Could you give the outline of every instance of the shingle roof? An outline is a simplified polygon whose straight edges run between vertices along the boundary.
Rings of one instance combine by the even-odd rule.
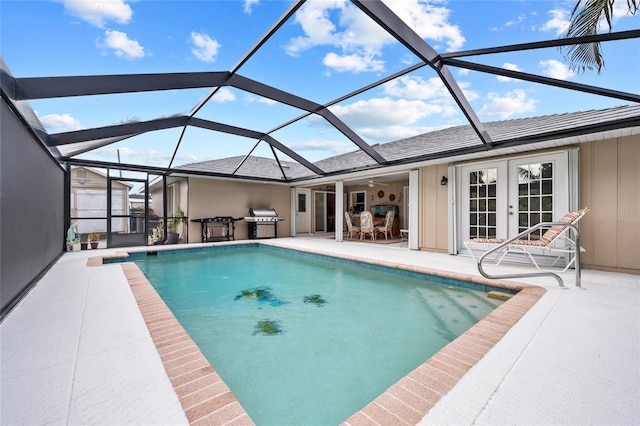
[[[276,160],[268,158],[255,156],[248,156],[245,161],[245,156],[235,156],[219,159],[189,164],[179,167],[182,170],[201,172],[218,175],[231,175],[250,178],[254,178],[274,180],[289,180],[294,178],[302,170],[307,170],[305,167],[297,163],[288,161],[280,161],[281,170]],[[287,178],[285,179],[283,175],[283,170]]]
[[[476,149],[486,151],[512,145],[524,145],[574,136],[592,134],[610,130],[635,127],[636,133],[640,133],[640,105],[628,105],[606,109],[584,111],[484,123],[494,142],[492,146],[484,146],[470,125],[456,126],[387,143],[373,146],[389,163],[408,163],[422,161],[432,158],[450,158]],[[376,167],[377,163],[361,150],[357,150],[318,161],[313,163],[327,173],[346,173],[369,167]],[[274,159],[252,156],[237,170],[236,175],[268,179],[284,180],[277,163]],[[240,156],[185,165],[181,169],[195,171],[225,174],[231,174],[245,157]],[[297,163],[282,161],[287,179],[292,180],[319,176]]]

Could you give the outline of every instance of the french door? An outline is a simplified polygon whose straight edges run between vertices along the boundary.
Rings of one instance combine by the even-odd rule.
[[[475,238],[507,238],[512,237],[538,223],[556,220],[569,210],[569,187],[568,156],[567,152],[557,153],[464,165],[458,168],[458,177],[460,184],[458,191],[459,218],[458,247],[462,246],[461,242]],[[538,239],[544,230],[532,234],[529,238]]]
[[[335,231],[335,193],[322,191],[314,191],[314,225],[315,223],[314,232],[330,232]]]

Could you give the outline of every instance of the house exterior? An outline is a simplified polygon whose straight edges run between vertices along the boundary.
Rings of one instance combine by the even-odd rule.
[[[595,132],[588,132],[589,125],[626,116],[637,121],[640,111],[638,105],[616,108],[488,123],[487,128],[494,134],[511,138],[544,127],[550,136],[544,140],[510,145],[503,148],[483,149],[458,155],[450,148],[460,149],[477,143],[469,126],[455,127],[377,146],[386,159],[415,158],[414,162],[370,170],[363,169],[369,159],[358,151],[323,160],[315,164],[324,169],[352,167],[360,171],[327,177],[303,179],[308,170],[296,163],[282,163],[282,171],[300,179],[295,183],[280,183],[193,176],[168,178],[171,212],[178,203],[189,217],[187,242],[200,242],[200,224],[191,220],[219,216],[245,217],[250,208],[274,208],[285,220],[277,224],[278,237],[282,237],[321,232],[334,233],[336,241],[342,241],[343,234],[335,229],[345,229],[343,211],[369,210],[376,206],[396,206],[399,214],[397,227],[409,230],[409,249],[465,254],[463,242],[474,237],[509,237],[538,222],[558,220],[567,211],[589,206],[590,211],[581,223],[581,246],[586,249],[581,258],[583,267],[640,274],[640,251],[636,243],[640,237],[640,176],[637,165],[640,161],[640,128],[636,126]],[[218,173],[237,168],[241,175],[275,179],[282,173],[274,160],[257,157],[235,157],[184,166],[185,170]],[[236,222],[236,239],[248,238],[246,223]],[[154,203],[162,204],[161,185],[151,185]],[[588,129],[582,133],[562,132],[577,127]],[[433,159],[445,145],[449,151]]]

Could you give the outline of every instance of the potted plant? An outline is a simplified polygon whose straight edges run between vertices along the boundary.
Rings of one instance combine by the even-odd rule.
[[[184,213],[180,207],[177,207],[176,211],[173,214],[168,220],[167,225],[168,223],[168,244],[176,244],[179,239],[179,233],[177,232],[178,226],[182,221],[182,217],[184,216]]]
[[[98,241],[100,237],[100,234],[97,232],[92,232],[88,234],[88,241],[90,242],[92,250],[93,249],[97,249],[98,247]]]

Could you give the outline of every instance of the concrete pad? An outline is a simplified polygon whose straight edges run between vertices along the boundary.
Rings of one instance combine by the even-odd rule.
[[[93,252],[66,252],[23,301],[0,323],[0,385],[2,393],[0,421],[4,424],[188,424],[187,419],[167,376],[121,268],[117,265],[86,267],[89,256],[112,254],[123,249],[106,249]],[[640,276],[583,270],[583,290],[573,287],[574,277],[572,271],[562,274],[568,289],[560,289],[553,278],[524,279],[520,281],[545,287],[548,291],[497,344],[433,407],[419,424],[621,424],[640,425]],[[359,243],[336,243],[325,236],[319,238],[286,238],[263,241],[268,244],[342,254],[479,276],[475,263],[469,258],[416,251],[401,247]],[[496,270],[506,273],[522,271],[522,265],[503,264]]]
[[[70,396],[73,383],[73,362],[68,362],[8,378],[2,375],[1,390],[0,425],[42,425],[51,423],[56,424],[66,424]]]

